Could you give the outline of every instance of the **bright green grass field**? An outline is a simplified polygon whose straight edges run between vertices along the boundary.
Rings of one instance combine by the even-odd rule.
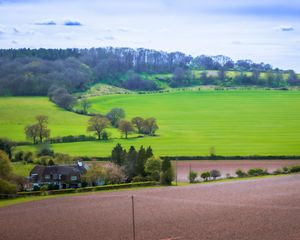
[[[106,143],[96,142],[69,143],[53,145],[55,151],[68,153],[79,156],[108,156],[113,146],[119,141],[125,147],[142,145],[146,146],[151,145],[157,155],[180,156],[209,155],[209,149],[214,146],[218,155],[300,155],[300,91],[266,91],[262,90],[252,91],[239,91],[217,91],[179,92],[156,94],[115,95],[90,98],[92,104],[91,111],[104,113],[114,107],[121,107],[127,112],[127,120],[138,115],[144,117],[156,117],[160,128],[158,137],[149,137],[125,140],[114,140]]]
[[[13,167],[14,171],[15,174],[21,176],[28,177],[31,170],[34,168],[35,164],[24,164],[21,162],[16,162],[18,163],[13,163]]]
[[[142,145],[146,146],[151,145],[157,155],[164,155],[177,156],[182,155],[189,156],[209,154],[209,149],[214,146],[218,155],[300,155],[300,91],[267,91],[263,90],[249,91],[236,90],[234,91],[207,91],[175,92],[159,94],[145,94],[113,95],[91,98],[92,107],[89,111],[105,113],[114,107],[125,108],[127,120],[138,115],[144,117],[156,117],[160,128],[158,137],[152,137],[125,139],[116,139],[105,143],[101,142],[90,142],[54,144],[53,149],[58,152],[63,152],[78,156],[108,156],[115,145],[118,141],[125,147],[132,145],[138,146]],[[56,121],[50,124],[54,133],[61,135],[66,134],[77,134],[85,132],[86,118],[70,113],[65,112],[56,108],[43,97],[34,105],[38,112],[38,102],[42,102],[40,107],[44,109],[49,107],[56,115]],[[1,133],[6,129],[6,134],[20,138],[20,134],[14,133],[12,130],[18,127],[22,130],[15,122],[10,129],[3,127],[1,118]],[[15,112],[22,118],[25,113],[29,115],[28,111],[24,111],[22,106]],[[16,97],[12,103],[11,108],[20,104],[24,105],[24,101],[18,102]],[[119,137],[119,133],[112,135]],[[25,146],[24,150],[31,149]],[[3,105],[3,98],[0,103]]]
[[[24,127],[29,124],[34,124],[36,115],[45,115],[49,116],[49,126],[51,130],[51,136],[61,136],[73,134],[73,135],[86,134],[86,129],[88,117],[68,112],[57,107],[45,97],[0,97],[0,137],[5,137],[13,140],[17,140],[21,141],[26,140],[24,132]]]

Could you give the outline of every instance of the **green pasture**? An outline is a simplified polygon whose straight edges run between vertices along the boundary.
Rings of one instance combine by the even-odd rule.
[[[31,170],[34,168],[35,164],[25,164],[21,162],[15,162],[17,163],[13,163],[13,167],[14,171],[15,174],[21,176],[28,177]]]
[[[132,145],[138,146],[142,145],[146,146],[151,145],[157,155],[167,155],[174,156],[184,155],[188,156],[199,155],[209,155],[210,148],[214,147],[217,155],[300,155],[300,91],[257,90],[245,91],[240,90],[228,91],[204,91],[187,91],[151,94],[145,94],[113,95],[90,98],[91,106],[90,112],[106,113],[112,107],[121,107],[126,111],[127,119],[137,116],[157,118],[158,124],[160,128],[156,137],[132,138],[127,140],[123,139],[116,139],[106,142],[89,142],[54,144],[53,149],[58,152],[63,152],[79,156],[108,156],[113,146],[119,142],[125,147]],[[25,150],[31,148],[26,146]]]
[[[21,141],[26,140],[24,132],[24,127],[29,124],[34,124],[36,115],[45,115],[49,116],[49,126],[51,130],[51,136],[57,136],[86,134],[86,129],[88,117],[82,115],[71,113],[59,108],[45,97],[0,97],[0,137],[10,138],[9,139]]]

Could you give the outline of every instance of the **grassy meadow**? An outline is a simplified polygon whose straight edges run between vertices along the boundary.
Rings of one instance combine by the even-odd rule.
[[[49,101],[47,97],[0,97],[0,136],[14,140],[21,141],[27,140],[24,133],[24,127],[29,124],[34,124],[36,115],[45,115],[49,116],[49,127],[51,130],[51,136],[61,136],[73,134],[73,135],[86,134],[86,128],[88,117],[70,112],[68,112],[58,107],[53,103]]]
[[[25,164],[22,162],[16,162],[12,164],[14,171],[14,173],[20,176],[24,176],[25,177],[29,176],[30,171],[34,168],[35,164]]]
[[[151,145],[156,154],[173,156],[180,155],[190,156],[197,155],[209,155],[210,147],[214,147],[217,155],[300,155],[300,91],[257,90],[211,91],[183,91],[157,94],[134,94],[110,95],[90,98],[91,106],[90,112],[105,113],[114,107],[121,107],[126,111],[127,119],[137,116],[157,118],[160,130],[156,133],[160,136],[139,138],[132,137],[128,140],[122,139],[114,139],[107,142],[89,142],[54,144],[53,149],[58,152],[63,152],[79,156],[108,156],[117,142],[126,147],[133,145],[138,146],[142,145],[146,146]],[[67,128],[70,134],[85,129],[84,124],[73,125]],[[120,137],[120,133],[114,132],[113,137]],[[84,117],[75,115],[73,122],[78,117]],[[22,149],[29,149],[32,147],[25,147]],[[76,126],[82,127],[75,130]],[[57,127],[55,132],[59,134]]]

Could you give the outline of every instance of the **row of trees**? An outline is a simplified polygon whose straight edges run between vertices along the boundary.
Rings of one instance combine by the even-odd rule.
[[[100,115],[95,115],[97,116],[92,116],[89,120],[89,124],[86,131],[95,132],[99,141],[100,139],[104,140],[108,140],[108,133],[104,130],[106,129],[112,125],[113,126],[117,127],[120,131],[125,137],[127,139],[129,134],[135,131],[143,134],[150,135],[154,136],[156,131],[158,130],[158,126],[155,118],[151,117],[151,118],[144,119],[140,117],[136,117],[134,118],[130,121],[124,120],[126,119],[114,118],[109,118],[109,115],[105,117]],[[118,119],[118,121],[115,120]]]
[[[196,76],[190,69],[177,68],[174,72],[172,77],[169,81],[170,86],[175,87],[181,87],[195,85],[214,85],[229,86],[250,85],[254,85],[272,87],[280,87],[300,85],[300,81],[294,71],[287,71],[285,77],[281,71],[273,72],[275,71],[264,72],[256,70],[249,72],[240,71],[233,75],[229,73],[222,69],[215,73],[210,73],[206,71],[201,71],[200,76]]]
[[[189,178],[190,183],[194,183],[198,180],[197,179],[199,175],[204,181],[208,181],[210,178],[214,178],[212,179],[216,180],[216,178],[221,177],[221,174],[219,170],[214,169],[210,171],[206,171],[198,174],[198,173],[194,171],[190,171],[188,176],[188,180]]]
[[[135,117],[130,121],[125,120],[125,113],[123,109],[119,108],[114,108],[104,116],[98,115],[93,116],[89,119],[88,123],[87,132],[94,132],[98,140],[108,140],[110,135],[106,130],[109,126],[117,127],[127,140],[129,134],[135,131],[138,133],[149,135],[154,135],[158,128],[158,126],[155,118],[151,117],[151,118],[144,119],[141,117]],[[42,115],[38,115],[36,118],[36,123],[29,125],[25,126],[25,134],[27,138],[32,140],[33,144],[42,143],[50,138],[50,130],[48,127],[48,116]],[[64,139],[71,139],[70,142],[74,142],[77,138],[79,140],[85,140],[90,138],[83,136],[70,136]]]
[[[181,52],[173,52],[169,53],[147,49],[115,48],[108,47],[108,48],[74,49],[0,49],[0,95],[45,95],[50,94],[54,101],[60,102],[61,100],[53,96],[53,88],[64,88],[67,92],[71,93],[85,90],[91,83],[102,82],[135,90],[156,90],[158,87],[154,82],[140,77],[133,73],[174,73],[174,77],[171,82],[171,86],[183,86],[190,83],[192,77],[189,73],[184,71],[197,69],[198,70],[213,70],[226,71],[230,70],[241,71],[277,72],[282,73],[283,71],[279,69],[273,69],[271,65],[262,63],[257,64],[249,60],[241,60],[234,62],[231,58],[221,55],[211,57],[203,55],[194,58]],[[127,74],[128,78],[124,78]]]

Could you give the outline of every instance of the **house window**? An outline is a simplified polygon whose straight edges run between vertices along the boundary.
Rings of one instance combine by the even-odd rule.
[[[49,180],[50,179],[50,175],[45,175],[45,180]]]
[[[76,181],[77,180],[77,176],[71,176],[71,181]]]

